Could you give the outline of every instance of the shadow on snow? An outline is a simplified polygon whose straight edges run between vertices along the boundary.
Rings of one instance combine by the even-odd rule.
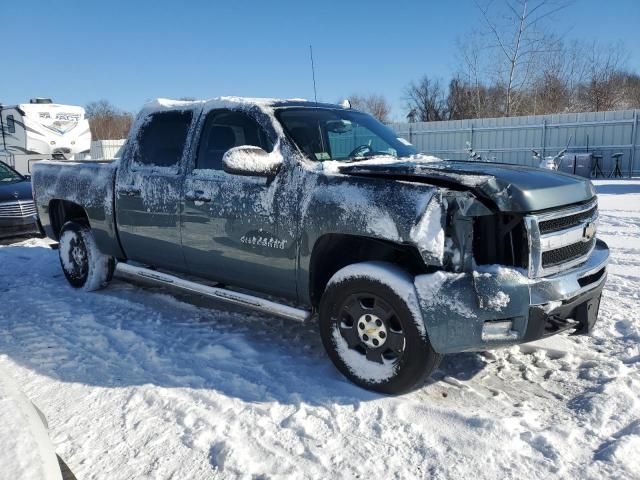
[[[302,323],[246,312],[187,294],[171,292],[159,287],[140,287],[116,278],[106,290],[90,293],[75,290],[68,285],[60,269],[56,252],[46,248],[17,246],[0,249],[0,263],[3,271],[0,280],[0,352],[27,368],[62,381],[109,387],[151,384],[171,388],[209,389],[250,402],[265,402],[323,404],[356,404],[382,397],[353,385],[337,372],[324,352],[315,322]],[[479,355],[467,353],[445,357],[441,367],[427,383],[425,389],[435,380],[464,371],[468,380],[484,368],[485,363]]]
[[[611,194],[616,195],[627,194],[640,193],[640,184],[623,183],[611,182],[613,183],[602,184],[596,185],[596,190],[598,194]]]

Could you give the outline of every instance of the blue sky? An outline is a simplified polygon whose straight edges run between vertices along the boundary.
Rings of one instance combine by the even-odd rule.
[[[4,1],[0,7],[0,32],[4,49],[0,87],[0,99],[4,104],[23,102],[34,96],[49,96],[59,103],[83,104],[105,98],[124,110],[136,111],[146,100],[160,96],[205,98],[222,95],[293,97],[313,98],[309,58],[309,43],[313,43],[319,99],[335,102],[352,93],[382,93],[393,103],[395,118],[403,114],[403,90],[409,82],[425,74],[446,79],[457,69],[456,43],[480,18],[472,0],[442,1],[291,1],[128,1]],[[640,17],[640,0],[577,0],[555,21],[555,29],[571,39],[584,35],[605,43],[623,41],[630,52],[628,67],[640,71],[640,41],[636,38]]]

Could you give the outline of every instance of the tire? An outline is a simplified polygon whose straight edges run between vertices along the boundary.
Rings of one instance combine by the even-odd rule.
[[[58,250],[61,267],[67,280],[73,287],[87,291],[94,291],[106,287],[112,278],[115,270],[115,259],[100,252],[97,246],[92,231],[86,226],[73,220],[64,224],[61,230]]]
[[[322,342],[330,358],[339,371],[352,382],[366,389],[387,394],[400,394],[422,386],[425,380],[438,366],[443,356],[434,350],[428,338],[419,308],[412,277],[403,270],[393,265],[380,262],[365,262],[347,266],[339,271],[330,279],[320,302],[319,317]]]
[[[47,236],[45,231],[42,225],[40,219],[39,221],[39,217],[36,221],[37,233],[38,231],[37,236],[39,238],[46,238]]]

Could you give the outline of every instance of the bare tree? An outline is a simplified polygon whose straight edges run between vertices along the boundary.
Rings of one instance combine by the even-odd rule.
[[[482,4],[476,3],[481,13],[487,39],[484,47],[495,57],[493,72],[497,82],[505,90],[504,115],[509,116],[517,113],[518,105],[522,99],[517,93],[528,87],[540,63],[540,56],[558,47],[545,29],[545,21],[569,4],[565,1],[539,0],[504,0],[496,10],[492,1]]]
[[[480,91],[478,90],[479,84],[471,85],[463,80],[459,77],[455,77],[450,81],[448,93],[446,100],[447,110],[447,119],[452,120],[471,118],[477,117],[477,113],[476,102],[479,97]]]
[[[640,76],[636,73],[630,73],[626,72],[624,75],[624,89],[625,103],[623,108],[627,109],[631,109],[640,108]]]
[[[611,46],[604,48],[598,48],[594,43],[587,57],[587,75],[585,81],[577,90],[578,100],[582,109],[593,111],[611,110],[622,106],[625,95],[622,69],[625,58],[625,52],[621,45]]]
[[[391,110],[391,106],[384,96],[379,94],[361,95],[355,94],[347,97],[353,108],[369,113],[383,123],[388,123]]]
[[[535,76],[529,93],[530,99],[528,107],[528,111],[533,114],[542,114],[575,111],[577,107],[576,91],[579,85],[584,82],[586,75],[585,49],[584,45],[576,41],[566,44],[560,40],[555,41],[556,48],[552,51],[546,52],[541,58],[541,64]]]
[[[465,84],[469,85],[473,93],[473,101],[474,107],[473,112],[469,118],[476,118],[486,116],[487,105],[486,104],[486,87],[483,82],[483,77],[485,68],[483,64],[483,50],[481,46],[482,42],[479,38],[479,32],[473,31],[464,36],[464,40],[458,38],[458,42],[459,59],[462,65],[462,72],[458,74],[458,78],[465,78]]]
[[[625,69],[626,50],[621,44],[601,46],[585,44],[577,41],[565,42],[551,31],[551,19],[568,5],[570,0],[475,0],[478,7],[481,28],[475,29],[458,41],[458,59],[461,67],[443,90],[440,82],[426,76],[408,86],[405,93],[409,121],[432,121],[456,119],[587,111],[597,111],[640,107],[640,74]]]
[[[443,89],[439,81],[430,79],[428,76],[424,76],[417,82],[411,82],[405,91],[405,97],[408,112],[415,112],[415,120],[420,121],[438,121],[447,119],[447,110],[446,97]]]
[[[127,137],[130,128],[133,121],[133,115],[118,109],[106,100],[97,101],[89,103],[85,108],[86,115],[90,125],[93,140],[121,139]]]
[[[529,95],[522,93],[524,98],[521,103],[521,109],[523,113],[529,113],[536,115],[570,111],[571,99],[571,92],[568,87],[565,79],[558,72],[548,71],[542,73],[534,82]]]

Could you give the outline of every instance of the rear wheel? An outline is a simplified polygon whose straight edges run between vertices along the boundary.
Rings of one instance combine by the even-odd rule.
[[[323,344],[335,366],[350,380],[367,389],[390,394],[401,393],[422,385],[425,379],[440,363],[442,356],[433,350],[426,333],[411,277],[404,271],[392,265],[375,262],[364,262],[346,267],[335,274],[329,282],[321,300],[320,311],[320,325]]]
[[[115,259],[100,252],[97,246],[92,231],[86,226],[73,220],[63,224],[60,235],[59,246],[59,256],[62,269],[68,281],[73,287],[89,291],[97,290],[105,287],[112,278],[115,268]]]

